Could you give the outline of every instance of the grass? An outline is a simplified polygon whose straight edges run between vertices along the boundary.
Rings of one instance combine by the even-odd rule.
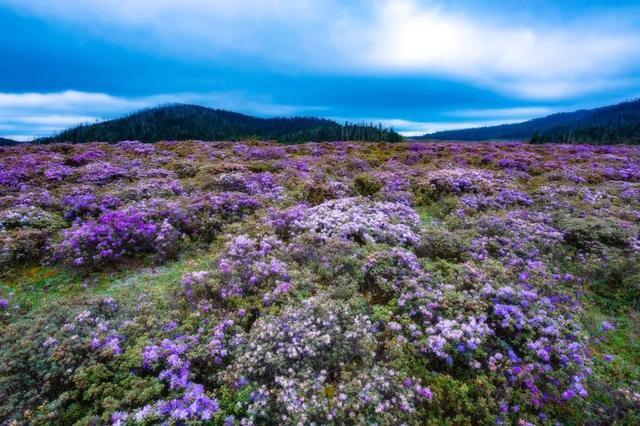
[[[219,248],[219,244],[214,243],[209,250],[186,249],[178,259],[168,262],[161,266],[155,266],[142,261],[134,268],[118,268],[85,274],[73,272],[64,267],[30,266],[13,270],[9,275],[0,276],[0,292],[7,294],[12,293],[14,302],[20,305],[24,311],[34,311],[51,301],[62,299],[72,299],[89,296],[111,296],[117,298],[129,298],[144,294],[155,296],[160,296],[180,283],[185,272],[209,268],[214,259],[214,254]]]

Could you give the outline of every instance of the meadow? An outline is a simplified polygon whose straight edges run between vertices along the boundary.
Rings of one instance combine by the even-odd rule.
[[[515,425],[640,424],[640,146],[534,145],[515,143],[312,143],[288,146],[264,142],[161,142],[154,144],[126,141],[115,143],[0,146],[0,425],[256,424]]]

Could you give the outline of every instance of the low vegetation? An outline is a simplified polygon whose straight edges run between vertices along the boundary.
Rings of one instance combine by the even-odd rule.
[[[154,144],[127,141],[116,143],[26,145],[0,148],[0,423],[13,425],[282,424],[476,425],[636,424],[640,423],[640,148],[623,146],[496,144],[315,143],[287,146],[262,142],[162,142]]]

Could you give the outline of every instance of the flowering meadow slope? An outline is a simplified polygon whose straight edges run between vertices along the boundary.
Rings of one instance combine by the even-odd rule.
[[[538,146],[516,144],[361,144],[343,142],[286,146],[264,143],[161,142],[153,145],[127,141],[114,144],[19,146],[0,149],[0,424],[379,424],[639,424],[640,413],[640,147]]]

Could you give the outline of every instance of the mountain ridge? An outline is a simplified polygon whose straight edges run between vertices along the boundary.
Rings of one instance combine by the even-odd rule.
[[[456,130],[441,131],[420,136],[415,139],[461,140],[459,141],[519,139],[528,140],[533,143],[577,143],[608,144],[625,143],[636,144],[640,143],[640,99],[591,109],[582,109],[571,112],[562,112],[518,123]]]
[[[38,139],[37,143],[66,142],[78,143],[97,141],[113,142],[131,139],[152,142],[163,140],[238,140],[256,137],[266,140],[276,140],[286,143],[296,143],[310,141],[347,140],[363,140],[397,142],[403,138],[391,128],[384,128],[370,124],[340,124],[331,120],[313,117],[285,117],[261,118],[235,112],[189,104],[169,104],[137,111],[123,117],[98,123],[84,124],[65,130],[54,136]]]
[[[9,139],[0,137],[0,146],[11,146],[19,144],[19,142],[14,140]]]

